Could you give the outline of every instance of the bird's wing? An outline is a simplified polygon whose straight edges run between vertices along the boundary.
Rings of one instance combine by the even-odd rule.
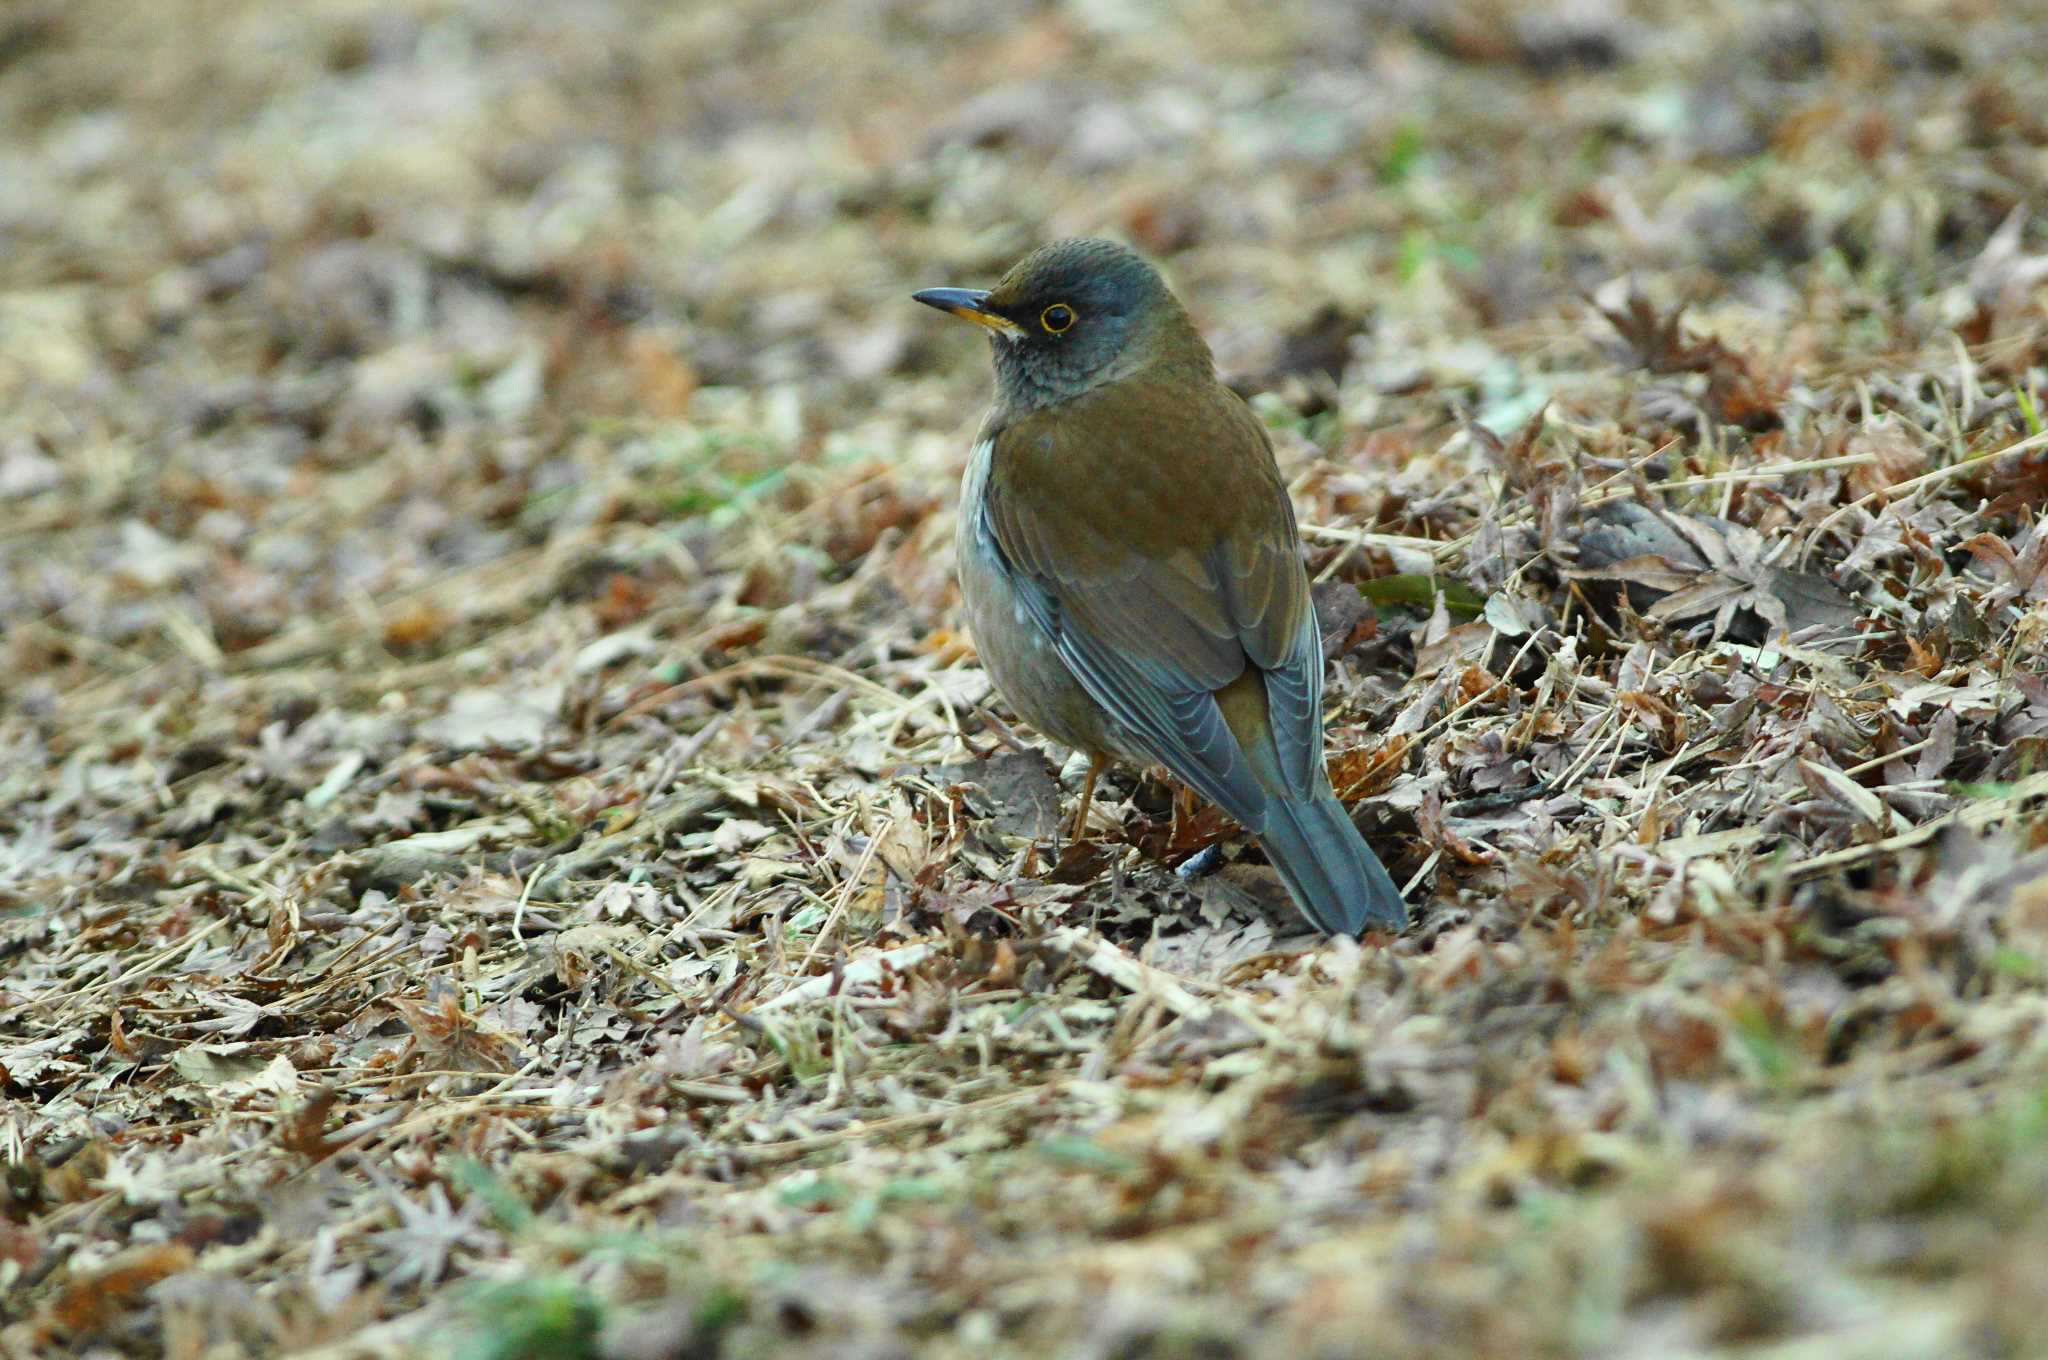
[[[1118,391],[1113,420],[1081,401],[997,429],[988,491],[979,511],[1032,619],[1052,641],[1080,683],[1142,750],[1257,832],[1270,794],[1306,798],[1321,784],[1320,649],[1291,507],[1262,428],[1236,395],[1212,382],[1199,399],[1143,389]],[[1259,684],[1238,684],[1250,668]]]

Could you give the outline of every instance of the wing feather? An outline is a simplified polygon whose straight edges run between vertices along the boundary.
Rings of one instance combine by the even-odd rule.
[[[1217,385],[1208,403],[1151,403],[1152,418],[1134,433],[1053,411],[998,431],[986,513],[989,531],[1035,625],[1042,629],[1088,694],[1110,714],[1134,750],[1155,759],[1256,833],[1265,828],[1269,797],[1308,797],[1322,785],[1320,728],[1321,656],[1290,504],[1262,428],[1234,395]],[[1261,673],[1268,731],[1245,750],[1217,698],[1251,667]],[[1054,491],[1075,485],[1107,485],[1111,493],[1091,500]]]

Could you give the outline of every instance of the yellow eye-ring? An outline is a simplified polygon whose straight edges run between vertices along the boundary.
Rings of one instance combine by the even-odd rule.
[[[1041,314],[1041,324],[1048,333],[1059,334],[1069,329],[1077,318],[1072,308],[1062,303],[1047,307]]]

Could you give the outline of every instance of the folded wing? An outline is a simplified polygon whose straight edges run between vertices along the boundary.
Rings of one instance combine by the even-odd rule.
[[[1119,395],[1125,422],[1030,419],[998,431],[988,494],[980,511],[1028,610],[1085,689],[1122,727],[1131,746],[1156,760],[1256,833],[1266,828],[1269,798],[1304,799],[1321,790],[1321,656],[1292,510],[1261,426],[1234,393],[1212,384],[1213,398],[1197,403]],[[1080,505],[1059,488],[1079,484],[1114,488]],[[1096,465],[1084,479],[1071,475],[1083,460]],[[1063,431],[1088,430],[1089,446]]]

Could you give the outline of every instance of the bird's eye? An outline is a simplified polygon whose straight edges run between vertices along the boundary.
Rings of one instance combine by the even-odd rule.
[[[1077,318],[1072,308],[1065,304],[1055,304],[1046,308],[1041,314],[1041,324],[1048,333],[1059,334],[1069,329]]]

